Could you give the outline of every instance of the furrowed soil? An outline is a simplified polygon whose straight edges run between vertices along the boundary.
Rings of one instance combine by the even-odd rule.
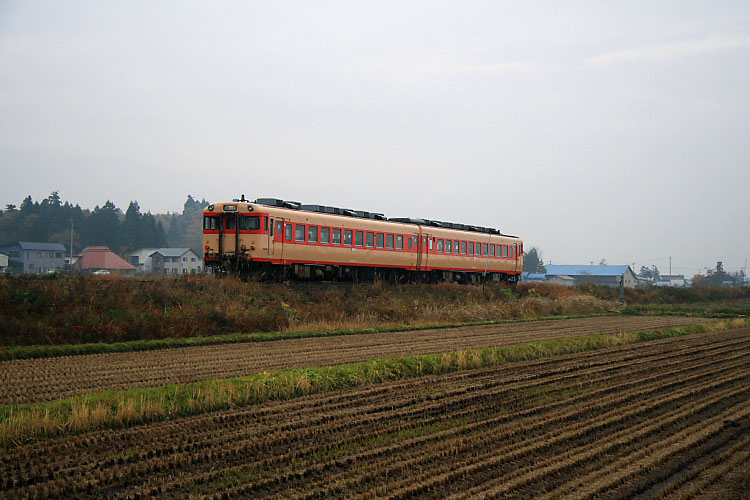
[[[746,494],[750,467],[750,327],[640,343],[591,352],[337,391],[129,428],[55,438],[0,451],[0,489],[7,498],[38,498],[51,497],[102,498],[193,497],[200,498],[609,498],[739,498]]]
[[[43,402],[95,392],[186,383],[204,380],[237,377],[276,370],[347,364],[374,359],[417,354],[433,354],[485,347],[496,347],[568,337],[661,329],[701,322],[706,319],[679,317],[607,316],[581,319],[538,321],[533,322],[404,332],[377,333],[212,346],[192,347],[154,351],[89,355],[8,361],[0,362],[0,404]]]

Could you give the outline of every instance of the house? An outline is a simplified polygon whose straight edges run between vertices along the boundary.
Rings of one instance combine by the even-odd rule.
[[[9,260],[8,259],[8,255],[3,253],[0,253],[0,273],[5,272],[8,267]]]
[[[572,278],[576,285],[587,283],[606,286],[619,287],[622,282],[626,288],[635,288],[637,281],[636,277],[629,265],[546,265],[547,271],[546,275],[549,282],[558,277],[566,282],[568,278]]]
[[[659,280],[655,284],[656,286],[679,287],[687,287],[687,281],[683,275],[660,275]]]
[[[150,255],[151,261],[151,272],[158,274],[171,274],[175,275],[186,274],[194,274],[202,272],[203,268],[203,261],[191,248],[159,248]]]
[[[92,246],[84,248],[78,256],[79,258],[77,265],[78,269],[84,272],[91,272],[104,271],[118,273],[133,273],[137,269],[105,246]]]
[[[565,275],[558,276],[549,276],[547,280],[548,283],[566,286],[571,287],[576,286],[577,283],[575,278]]]
[[[63,269],[66,250],[64,245],[57,243],[28,242],[20,241],[16,243],[0,247],[0,251],[8,256],[8,271],[16,273],[22,273],[37,274],[51,272]]]
[[[127,255],[127,261],[136,268],[136,272],[141,273],[152,273],[152,262],[151,255],[156,251],[160,249],[156,248],[142,248],[129,252]]]
[[[545,273],[533,273],[524,271],[521,275],[521,282],[524,283],[532,283],[530,282],[536,283],[547,282]]]

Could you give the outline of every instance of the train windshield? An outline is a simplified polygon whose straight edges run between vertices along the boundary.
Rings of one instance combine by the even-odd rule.
[[[218,230],[219,228],[219,217],[217,216],[208,216],[204,217],[204,229],[207,230]]]

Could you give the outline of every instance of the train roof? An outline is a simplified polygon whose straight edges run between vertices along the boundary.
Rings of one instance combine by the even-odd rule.
[[[381,213],[349,209],[316,204],[304,204],[294,201],[284,200],[276,198],[258,198],[253,203],[271,207],[285,208],[294,210],[298,210],[368,219],[411,224],[475,232],[487,234],[493,234],[513,238],[517,238],[517,236],[503,234],[500,230],[493,228],[420,218],[389,218]],[[247,202],[243,195],[241,199],[235,199],[234,202]]]

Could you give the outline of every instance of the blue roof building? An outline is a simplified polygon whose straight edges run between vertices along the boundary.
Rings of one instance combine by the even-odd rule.
[[[635,274],[632,270],[629,265],[546,265],[547,272],[546,275],[549,281],[552,277],[565,276],[575,279],[576,284],[589,283],[606,286],[619,287],[622,280],[626,288],[635,288],[637,281]]]

